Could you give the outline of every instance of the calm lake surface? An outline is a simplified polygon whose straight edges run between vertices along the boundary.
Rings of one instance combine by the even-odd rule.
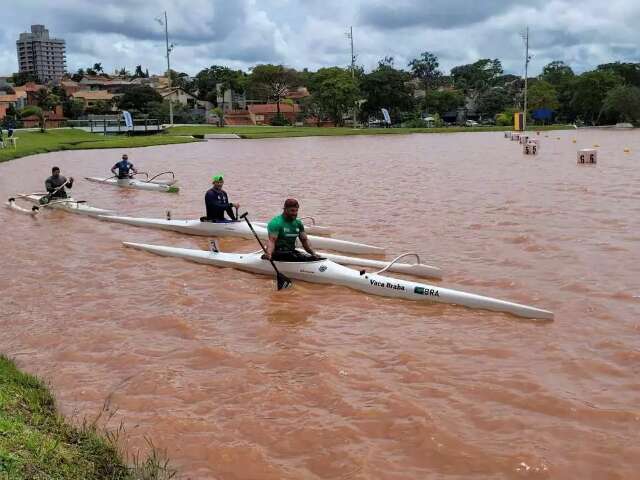
[[[228,195],[258,220],[278,214],[285,197],[300,199],[301,212],[337,229],[336,237],[387,247],[388,258],[412,250],[446,271],[438,284],[554,310],[557,319],[551,323],[532,322],[503,314],[373,297],[341,287],[296,283],[294,290],[275,293],[271,279],[229,269],[219,269],[123,248],[121,240],[207,249],[208,239],[102,222],[58,211],[44,211],[35,219],[1,208],[2,242],[0,350],[51,384],[63,414],[93,419],[104,406],[116,414],[109,425],[125,424],[130,452],[146,448],[145,436],[165,450],[184,479],[457,479],[461,478],[596,479],[638,479],[640,464],[640,132],[632,131],[580,130],[540,134],[541,154],[531,158],[499,132],[421,135],[232,140],[128,150],[56,152],[0,164],[0,197],[41,190],[53,164],[76,178],[73,197],[132,216],[194,218],[204,214],[203,197],[213,174],[224,172]],[[83,181],[83,176],[105,176],[124,151],[141,171],[175,170],[182,189],[177,195],[119,189]],[[598,166],[576,166],[576,150],[598,144]],[[223,238],[221,248],[231,251],[256,251],[253,241]]]

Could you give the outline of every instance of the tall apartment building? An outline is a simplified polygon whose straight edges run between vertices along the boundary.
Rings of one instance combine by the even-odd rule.
[[[49,38],[49,32],[44,25],[31,25],[31,33],[26,32],[20,34],[19,40],[16,41],[19,67],[19,72],[30,72],[34,73],[40,82],[57,81],[62,77],[66,69],[66,62],[65,43],[64,39]]]

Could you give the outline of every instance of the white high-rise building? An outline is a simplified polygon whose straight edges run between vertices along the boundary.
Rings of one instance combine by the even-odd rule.
[[[19,67],[19,72],[30,72],[34,74],[40,82],[57,81],[62,77],[66,69],[66,62],[65,43],[64,39],[49,38],[49,32],[44,25],[32,25],[30,33],[26,32],[20,34],[19,40],[16,41]]]

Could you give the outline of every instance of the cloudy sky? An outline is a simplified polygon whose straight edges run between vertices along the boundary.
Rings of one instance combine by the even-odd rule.
[[[0,76],[17,71],[15,42],[20,32],[28,31],[31,24],[45,24],[52,36],[66,39],[68,70],[73,71],[100,61],[107,72],[123,67],[131,71],[139,64],[153,72],[162,72],[167,67],[164,52],[164,28],[155,20],[167,10],[170,39],[176,45],[171,56],[172,68],[192,74],[215,63],[245,70],[258,63],[281,63],[300,69],[306,67],[314,70],[323,66],[346,65],[350,62],[350,47],[345,32],[353,25],[357,63],[369,70],[384,56],[394,56],[397,67],[406,67],[407,62],[426,50],[438,55],[443,70],[482,58],[500,58],[507,73],[522,74],[524,53],[521,35],[526,25],[530,25],[531,72],[534,76],[551,60],[563,60],[580,72],[610,61],[640,61],[640,0],[429,0],[91,0],[23,0],[3,6],[0,16]]]

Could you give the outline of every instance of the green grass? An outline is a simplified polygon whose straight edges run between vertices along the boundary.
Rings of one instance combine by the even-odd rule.
[[[165,135],[202,135],[210,133],[233,133],[248,139],[296,137],[307,136],[335,136],[358,135],[382,135],[428,133],[486,132],[491,131],[512,131],[511,127],[484,126],[480,127],[455,127],[433,128],[369,128],[355,129],[348,127],[283,127],[261,126],[235,126],[219,127],[207,125],[186,126],[172,127],[165,131]],[[531,131],[546,130],[574,129],[572,125],[551,125],[532,128]]]
[[[30,375],[20,372],[10,360],[0,354],[0,480],[15,480],[23,479],[38,480],[62,479],[76,480],[159,480],[172,478],[176,473],[167,467],[167,463],[150,443],[152,454],[144,459],[133,456],[133,467],[125,464],[124,455],[118,447],[119,437],[123,432],[122,427],[114,433],[100,433],[96,422],[85,422],[79,427],[75,427],[66,422],[56,411],[52,395],[40,380]]]
[[[17,139],[15,150],[5,142],[6,148],[0,150],[0,162],[12,159],[40,153],[68,150],[121,148],[130,148],[192,142],[196,140],[190,138],[167,135],[129,136],[120,135],[116,136],[105,136],[74,129],[52,129],[42,133],[34,131],[17,131],[15,135]]]

